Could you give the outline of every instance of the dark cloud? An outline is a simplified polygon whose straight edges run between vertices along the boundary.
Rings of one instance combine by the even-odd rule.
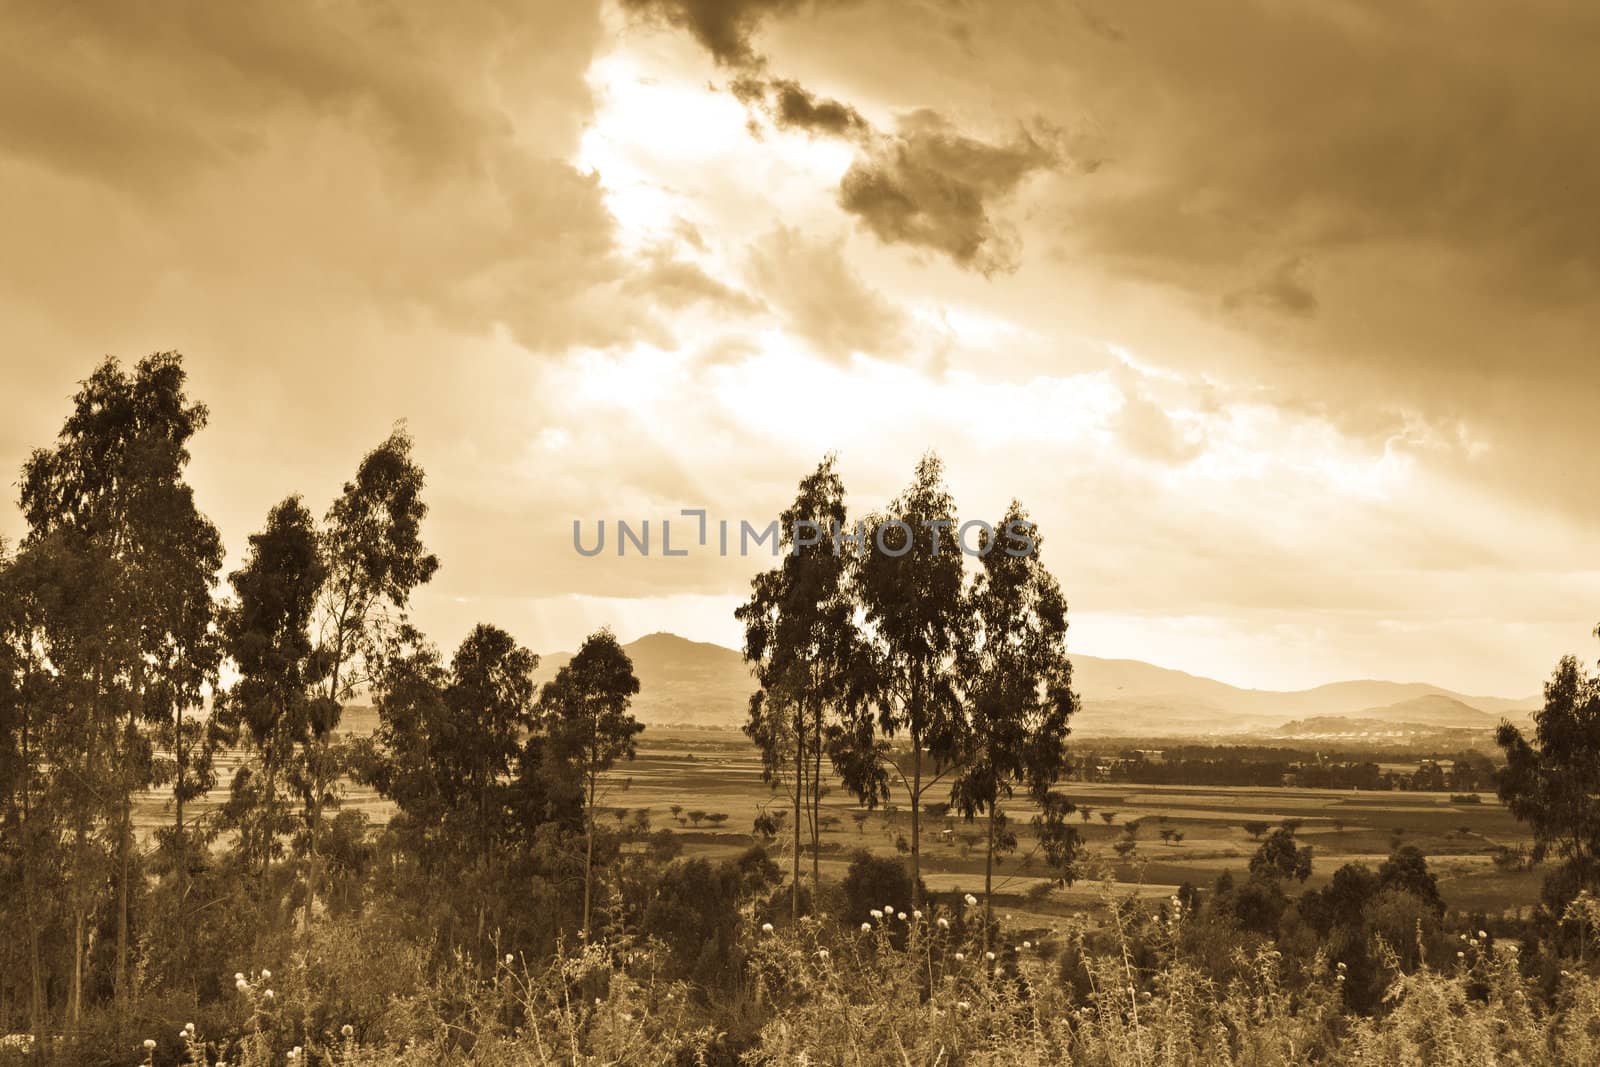
[[[773,94],[770,114],[777,125],[784,129],[798,129],[840,137],[849,137],[867,132],[871,127],[856,109],[839,101],[814,95],[792,80],[776,79],[769,84]]]
[[[1008,197],[1030,173],[1056,165],[1056,154],[1032,134],[1022,130],[1011,143],[992,144],[962,135],[939,114],[923,109],[902,118],[895,134],[873,137],[840,181],[839,204],[882,240],[929,248],[949,256],[959,265],[986,273],[1015,269],[1018,253],[1018,237],[990,215],[994,203]]]
[[[364,297],[383,318],[426,314],[479,334],[503,323],[532,348],[615,340],[634,328],[644,311],[618,300],[625,272],[599,183],[568,163],[591,105],[582,74],[601,35],[597,5],[567,4],[532,17],[519,3],[489,3],[466,11],[433,4],[282,5],[235,10],[197,0],[180,0],[143,13],[121,4],[58,5],[24,0],[7,8],[7,33],[0,38],[0,193],[0,227],[33,229],[38,223],[18,216],[29,191],[69,181],[30,214],[54,215],[57,228],[92,221],[103,232],[95,254],[101,273],[126,273],[136,293],[178,277],[201,278],[214,290],[282,291],[301,286]],[[0,265],[0,283],[41,304],[72,305],[82,263],[59,262],[49,251]]]
[[[686,31],[709,52],[719,65],[741,69],[761,67],[765,60],[754,48],[752,40],[761,22],[770,15],[792,11],[801,6],[800,0],[622,0],[621,7],[631,14],[659,21],[674,28]]]
[[[859,146],[858,156],[841,180],[837,202],[880,240],[928,249],[948,256],[961,267],[988,274],[1016,269],[1021,244],[1015,230],[997,221],[991,213],[1030,173],[1055,166],[1060,155],[1032,132],[1022,131],[1009,143],[992,144],[963,134],[948,119],[933,109],[919,109],[902,117],[893,132],[878,130],[851,104],[816,94],[793,79],[767,75],[767,57],[754,48],[753,37],[764,18],[798,9],[800,0],[623,0],[625,9],[690,33],[721,65],[741,71],[728,87],[746,106],[766,114],[777,128],[848,140]],[[751,133],[760,136],[759,125],[750,124]]]

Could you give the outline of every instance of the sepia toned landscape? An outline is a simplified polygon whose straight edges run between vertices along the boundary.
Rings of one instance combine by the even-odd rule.
[[[1593,487],[1600,404],[1600,143],[1593,135],[1600,10],[1563,2],[1023,0],[636,0],[71,4],[16,0],[0,22],[0,482],[0,1067],[1010,1066],[1600,1065],[1600,496]]]

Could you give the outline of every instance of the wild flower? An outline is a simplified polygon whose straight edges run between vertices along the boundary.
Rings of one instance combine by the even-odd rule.
[[[142,1046],[147,1052],[155,1050],[156,1042],[152,1039],[147,1038],[142,1042]]]
[[[940,929],[949,929],[949,924],[948,919],[942,916],[937,919],[937,924]]]
[[[977,898],[970,893],[965,895],[965,903],[969,906],[976,906],[978,902]]]
[[[955,953],[953,958],[958,962],[963,962],[965,959],[965,954],[961,952]]]
[[[914,919],[920,921],[923,917],[923,913],[919,910],[914,909],[912,914]]]
[[[347,1023],[341,1029],[342,1036],[347,1040],[352,1039],[354,1035],[354,1029],[352,1025]]]
[[[985,957],[986,961],[993,962],[996,958],[995,952],[989,951],[985,953]]]
[[[882,910],[874,908],[869,913],[874,920],[882,920],[884,914]]]
[[[770,922],[765,922],[761,928],[762,932],[769,935],[774,932],[774,925]]]
[[[901,921],[905,921],[907,918],[906,913],[902,912],[897,913],[897,918]]]
[[[861,925],[861,931],[865,933],[872,931],[872,926],[870,922],[863,922]]]
[[[1032,943],[1028,940],[1024,940],[1021,946],[1023,950],[1032,950]]]

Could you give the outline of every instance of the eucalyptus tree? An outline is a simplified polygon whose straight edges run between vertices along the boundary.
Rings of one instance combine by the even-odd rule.
[[[41,878],[47,839],[53,835],[53,807],[45,802],[51,762],[46,755],[51,723],[50,678],[35,632],[39,574],[31,555],[14,559],[0,539],[0,785],[4,785],[0,800],[0,831],[13,842],[7,851],[15,855],[20,872],[21,907],[15,914],[23,922],[22,930],[4,930],[4,935],[25,937],[28,974],[30,1032],[38,1042],[44,1038],[45,982],[41,943],[46,922]]]
[[[862,688],[872,699],[852,702],[830,743],[835,767],[849,790],[870,807],[886,800],[896,786],[904,791],[910,813],[910,852],[914,903],[920,894],[920,816],[925,795],[956,767],[963,743],[963,721],[955,668],[969,630],[964,593],[964,569],[954,502],[944,482],[942,462],[930,452],[919,461],[911,484],[880,514],[869,517],[853,576],[868,645]],[[892,741],[903,734],[909,744],[897,755]]]
[[[794,818],[791,897],[791,916],[798,917],[802,822],[810,828],[814,889],[820,882],[820,813],[824,735],[850,691],[864,653],[854,616],[856,608],[850,576],[851,554],[844,551],[839,534],[847,523],[843,484],[836,470],[836,457],[830,453],[799,485],[796,498],[780,518],[781,563],[753,578],[750,598],[734,612],[745,629],[744,658],[752,665],[759,689],[752,697],[745,731],[762,751],[764,777],[773,784],[788,780]]]
[[[1498,793],[1515,817],[1531,826],[1535,842],[1532,856],[1539,862],[1552,853],[1561,860],[1561,869],[1547,879],[1546,899],[1556,908],[1563,907],[1581,888],[1600,889],[1600,676],[1584,668],[1574,656],[1562,657],[1544,688],[1544,705],[1535,714],[1531,739],[1509,721],[1501,723],[1496,738],[1507,759],[1499,776]]]
[[[378,748],[368,775],[373,784],[401,810],[395,826],[409,836],[413,848],[431,874],[446,868],[454,879],[467,869],[480,876],[473,890],[478,946],[483,947],[488,901],[492,899],[520,762],[536,724],[534,673],[539,659],[501,628],[480,623],[466,636],[446,670],[434,649],[424,646],[387,664],[378,700]]]
[[[287,785],[296,751],[310,742],[312,689],[319,675],[310,626],[326,572],[315,521],[298,496],[289,496],[270,510],[264,530],[249,537],[245,563],[228,577],[235,593],[222,622],[223,643],[239,677],[217,704],[217,718],[245,743],[252,760],[235,773],[226,812],[238,835],[237,848],[246,869],[255,871],[261,888],[290,825]]]
[[[317,674],[309,709],[309,736],[294,767],[293,780],[302,798],[307,860],[304,924],[310,930],[321,876],[320,841],[326,807],[338,804],[337,785],[346,768],[346,755],[335,743],[343,704],[380,680],[383,662],[400,638],[411,631],[404,618],[411,593],[434,576],[439,560],[423,544],[420,527],[428,509],[421,496],[426,476],[412,456],[413,441],[403,426],[397,426],[387,438],[365,456],[328,511],[318,537],[323,575],[313,620]]]
[[[630,712],[631,699],[641,690],[630,659],[609,628],[590,635],[575,655],[541,691],[538,710],[540,725],[545,738],[544,757],[559,769],[575,773],[581,786],[585,840],[581,935],[587,940],[590,933],[596,810],[607,774],[619,759],[632,760],[636,754],[636,737],[644,728]]]
[[[1077,833],[1065,820],[1072,808],[1050,790],[1070,766],[1066,740],[1076,701],[1071,685],[1071,663],[1066,651],[1067,603],[1054,577],[1042,566],[1038,531],[1015,500],[995,530],[1028,536],[1000,539],[986,531],[980,535],[981,566],[967,597],[972,624],[972,639],[962,647],[959,669],[968,716],[960,767],[952,787],[952,802],[967,820],[985,815],[985,942],[992,920],[993,864],[998,846],[1014,844],[1004,817],[1004,806],[1018,785],[1024,786],[1042,807],[1035,821],[1042,838],[1059,850],[1069,847],[1060,838]]]
[[[222,559],[221,536],[199,510],[184,476],[190,440],[207,422],[206,407],[188,400],[181,356],[162,352],[140,361],[131,374],[108,358],[81,385],[54,448],[35,450],[22,470],[21,501],[31,544],[55,534],[80,558],[80,575],[94,578],[84,589],[95,613],[84,660],[61,659],[88,686],[91,718],[115,722],[106,750],[117,861],[114,991],[121,1011],[129,995],[129,892],[133,877],[132,797],[154,779],[155,767],[148,732],[200,701],[204,686],[215,674],[213,589]],[[100,731],[89,730],[85,742],[96,747]],[[81,613],[84,599],[71,606]]]

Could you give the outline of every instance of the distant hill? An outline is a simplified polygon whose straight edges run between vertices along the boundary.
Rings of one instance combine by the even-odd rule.
[[[1348,736],[1380,730],[1492,729],[1502,717],[1523,718],[1541,701],[1469,696],[1428,684],[1364,680],[1335,683],[1305,690],[1284,692],[1240,688],[1212,679],[1133,660],[1073,655],[1074,686],[1084,703],[1071,724],[1075,736]],[[625,645],[642,685],[633,712],[647,725],[688,725],[738,728],[743,724],[754,682],[739,652],[719,645],[693,641],[668,633],[653,633]],[[542,685],[572,658],[569,652],[543,654],[535,680]],[[346,710],[344,728],[353,733],[370,730],[371,709]]]
[[[633,662],[642,689],[633,702],[633,714],[646,725],[688,725],[738,728],[744,723],[750,695],[757,688],[739,652],[718,645],[693,641],[668,633],[654,633],[622,646]],[[540,685],[549,680],[572,658],[572,653],[560,652],[542,656],[535,678]]]

